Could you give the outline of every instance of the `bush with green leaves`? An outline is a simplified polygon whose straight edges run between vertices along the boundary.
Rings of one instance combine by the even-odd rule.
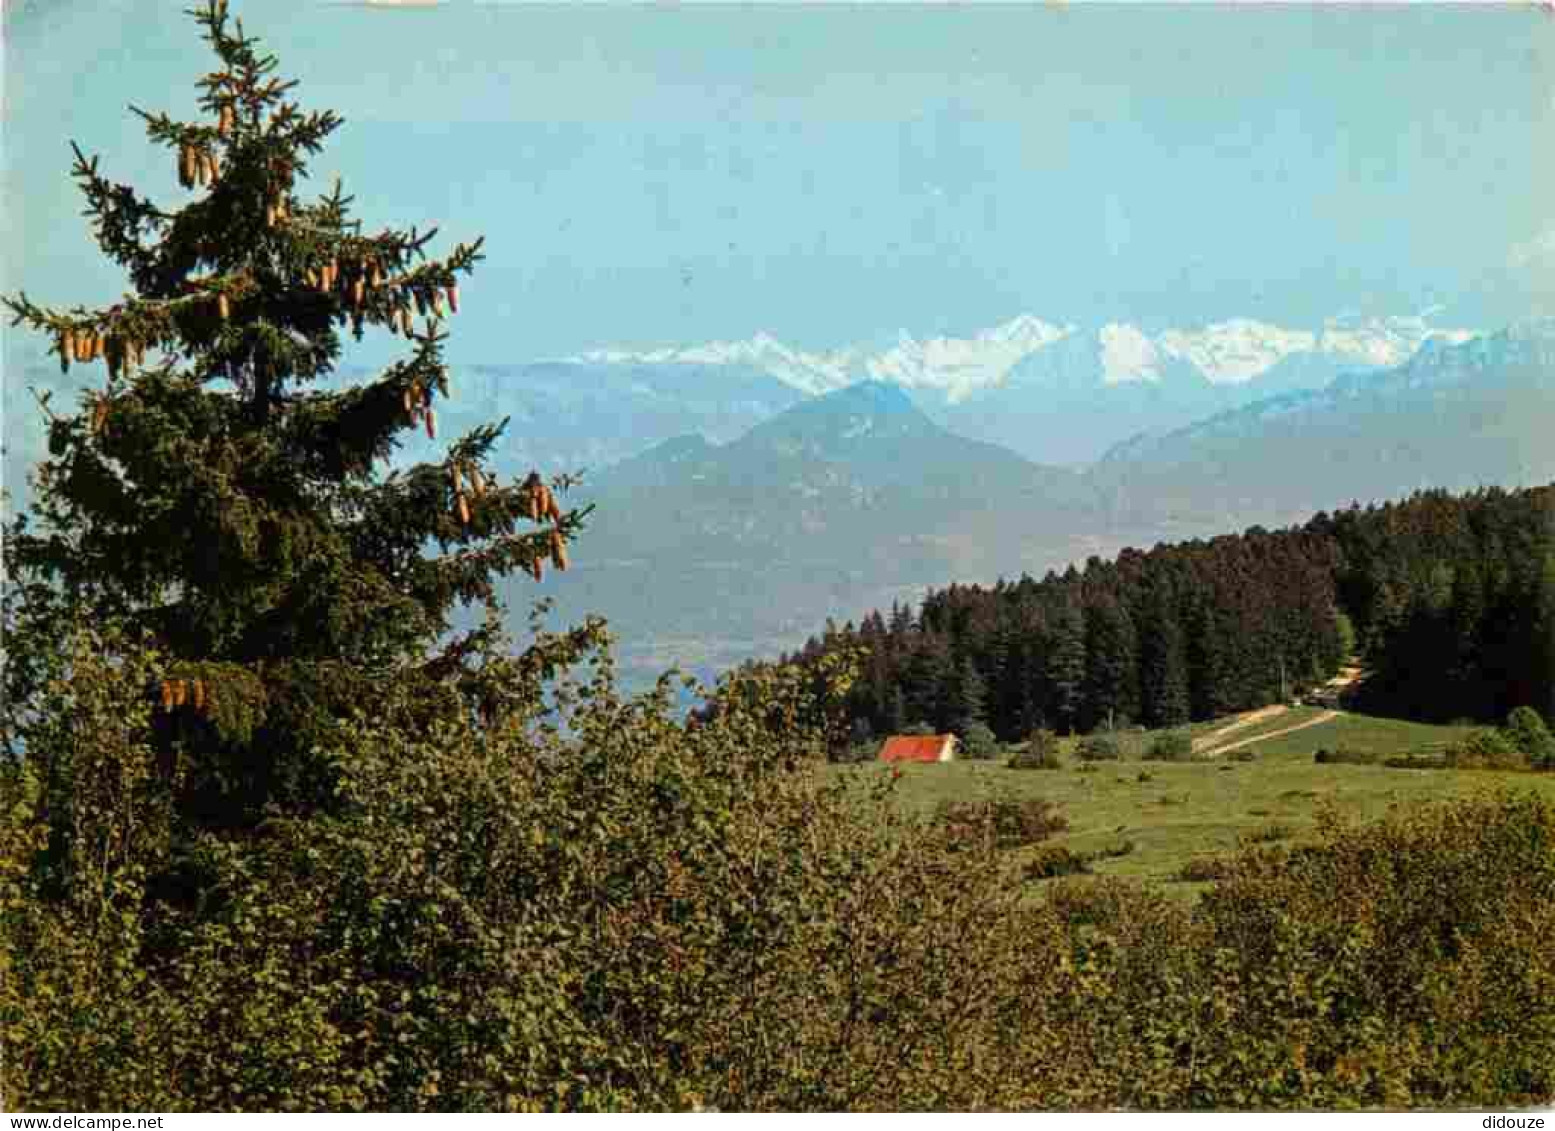
[[[994,760],[1002,753],[1002,748],[992,730],[985,723],[972,723],[967,729],[960,746],[961,757],[974,760]]]
[[[1023,746],[1012,755],[1007,764],[1010,769],[1061,769],[1063,764],[1058,736],[1049,729],[1040,728],[1031,733]]]
[[[1461,769],[1495,769],[1502,770],[1526,768],[1529,764],[1529,755],[1517,746],[1505,732],[1490,728],[1479,728],[1464,738],[1448,746],[1445,752],[1445,762],[1449,767]]]
[[[948,801],[941,803],[937,811],[941,823],[953,841],[961,843],[985,843],[1000,849],[1016,848],[1038,843],[1068,829],[1069,823],[1057,803],[1041,798],[1010,799],[1010,797],[977,801]]]
[[[1555,739],[1541,715],[1531,707],[1521,706],[1510,712],[1502,731],[1503,735],[1512,746],[1527,756],[1530,764],[1537,768],[1555,768]]]
[[[1381,755],[1371,752],[1351,750],[1342,747],[1333,749],[1319,748],[1314,755],[1314,763],[1319,764],[1337,764],[1368,765],[1375,764],[1381,759]]]
[[[1191,760],[1193,753],[1192,739],[1188,732],[1180,730],[1161,731],[1153,736],[1143,756],[1148,760],[1178,762],[1185,762]]]
[[[539,706],[503,733],[453,721],[423,736],[390,716],[356,718],[326,755],[340,772],[342,803],[332,814],[273,817],[243,836],[211,832],[180,848],[168,835],[171,810],[142,687],[165,671],[166,657],[100,625],[65,633],[26,757],[0,771],[0,1025],[7,1052],[5,1100],[11,1110],[499,1110],[716,1107],[723,1110],[1463,1107],[1547,1102],[1555,1093],[1555,851],[1555,805],[1516,796],[1397,812],[1381,825],[1349,827],[1325,815],[1312,843],[1295,849],[1251,847],[1215,863],[1216,888],[1192,911],[1132,884],[1076,875],[1039,901],[1025,898],[993,809],[977,814],[981,836],[914,819],[892,798],[890,777],[824,774],[825,734],[783,727],[788,712],[807,713],[813,680],[782,669],[748,671],[715,694],[716,709],[694,726],[675,718],[670,682],[643,699],[618,698],[601,652],[587,683],[554,682],[555,714]],[[190,854],[182,874],[206,877],[196,899],[154,885],[172,851]],[[527,651],[506,678],[537,678],[543,654]],[[541,634],[534,646],[561,660],[566,640]]]
[[[1099,732],[1082,737],[1076,747],[1076,757],[1084,762],[1117,761],[1122,760],[1122,748],[1116,736],[1110,733]]]

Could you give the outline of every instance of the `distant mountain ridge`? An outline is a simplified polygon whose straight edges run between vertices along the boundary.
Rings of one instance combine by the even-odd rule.
[[[1088,326],[1055,323],[1026,313],[968,336],[918,339],[903,331],[894,344],[880,349],[857,345],[824,352],[804,351],[763,332],[747,340],[633,351],[620,348],[588,351],[570,362],[585,367],[645,366],[671,375],[682,368],[764,373],[807,396],[817,396],[869,379],[905,388],[933,418],[966,436],[1004,445],[1039,463],[1085,464],[1099,457],[1112,445],[1139,432],[1162,432],[1278,392],[1322,387],[1341,373],[1401,364],[1428,342],[1457,343],[1471,336],[1468,330],[1432,326],[1425,315],[1379,318],[1332,318],[1313,329],[1294,329],[1246,318],[1151,333],[1124,321]]]
[[[1321,389],[1298,390],[1252,402],[1161,435],[1141,435],[1113,447],[1087,477],[1123,514],[1175,516],[1211,521],[1237,517],[1257,521],[1266,513],[1326,509],[1353,500],[1395,497],[1426,486],[1465,491],[1483,485],[1530,486],[1555,477],[1555,388],[1555,318],[1530,320],[1493,334],[1458,343],[1429,343],[1404,364],[1383,370],[1343,374]]]
[[[1156,381],[1173,362],[1189,366],[1212,384],[1239,384],[1251,381],[1293,355],[1314,354],[1332,357],[1351,367],[1379,367],[1400,364],[1433,337],[1457,343],[1473,335],[1471,330],[1431,326],[1426,315],[1329,318],[1317,329],[1294,329],[1247,318],[1233,318],[1192,328],[1172,328],[1152,334],[1130,323],[1114,321],[1088,326],[1054,323],[1025,313],[964,337],[938,336],[921,340],[903,329],[894,344],[880,349],[858,344],[820,352],[790,346],[765,331],[746,340],[635,350],[617,347],[590,350],[568,360],[587,364],[740,365],[763,371],[813,396],[870,378],[914,389],[938,390],[952,402],[1005,381],[1033,355],[1077,334],[1094,339],[1105,384]]]
[[[647,675],[677,661],[708,670],[795,645],[832,615],[840,620],[920,595],[927,586],[1019,576],[1166,540],[1204,537],[1254,524],[1278,525],[1350,503],[1401,497],[1423,487],[1521,486],[1555,480],[1555,357],[1554,321],[1527,323],[1481,339],[1433,344],[1399,366],[1344,375],[1320,389],[1295,389],[1219,411],[1183,427],[1114,445],[1105,459],[1084,470],[1038,465],[1005,448],[965,437],[939,423],[899,386],[873,380],[807,399],[720,445],[690,434],[674,437],[593,477],[584,495],[599,506],[568,574],[546,581],[564,616],[601,611],[622,631],[624,670]],[[1018,374],[1009,387],[1062,392],[1067,377],[1078,394],[1096,374],[1095,359],[1070,343],[1072,366]],[[1211,400],[1217,389],[1200,375],[1182,370],[1131,387],[1143,398],[1179,383]]]

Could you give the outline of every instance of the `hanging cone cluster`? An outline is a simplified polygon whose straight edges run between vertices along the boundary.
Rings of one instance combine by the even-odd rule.
[[[61,372],[68,372],[71,363],[89,363],[100,359],[105,360],[110,380],[127,375],[144,361],[145,344],[123,335],[101,333],[90,327],[65,326],[57,335],[56,350],[59,355]]]
[[[196,712],[205,713],[207,708],[212,704],[212,698],[205,682],[199,678],[190,680],[180,679],[162,681],[159,688],[161,706],[164,713],[169,713],[186,705],[191,706]]]
[[[186,143],[180,146],[178,166],[178,177],[180,185],[186,189],[212,184],[217,180],[220,170],[218,159],[214,152],[202,149],[194,145]]]
[[[449,471],[455,502],[455,509],[463,525],[468,526],[471,520],[471,511],[466,496],[459,466],[454,464]]]

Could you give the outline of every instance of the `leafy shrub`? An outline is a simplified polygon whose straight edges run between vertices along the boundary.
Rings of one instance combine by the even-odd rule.
[[[568,727],[495,733],[463,722],[416,736],[390,718],[360,718],[334,749],[348,805],[327,819],[278,814],[257,830],[180,845],[168,838],[168,799],[147,745],[144,687],[163,661],[96,630],[65,655],[30,735],[28,761],[0,766],[0,1020],[7,1051],[7,1105],[18,1109],[509,1110],[584,1108],[765,1110],[1119,1108],[1139,1110],[1530,1106],[1555,1098],[1555,803],[1524,797],[1401,810],[1380,825],[1346,827],[1327,817],[1303,849],[1258,847],[1183,865],[1183,878],[1217,881],[1191,910],[1132,882],[1083,874],[1114,846],[1086,856],[1041,844],[1025,865],[905,814],[876,777],[817,775],[824,737],[778,725],[806,682],[778,670],[743,674],[695,729],[676,722],[669,693],[622,701],[601,669],[580,698],[562,694]],[[154,887],[179,852],[210,880],[206,904],[180,903]],[[1022,899],[1019,876],[1055,875],[1039,899]]]
[[[1147,770],[1141,769],[1136,776],[1137,783],[1147,783],[1154,780],[1154,775]]]
[[[1510,1107],[1546,1102],[1555,1089],[1555,958],[1548,943],[1555,915],[1555,805],[1548,800],[1508,796],[1402,809],[1377,824],[1348,825],[1330,811],[1319,820],[1319,844],[1298,850],[1246,849],[1198,906],[1205,952],[1219,952],[1229,961],[1212,978],[1229,992],[1223,1015],[1237,1019],[1221,1041],[1194,1041],[1195,1055],[1216,1060],[1215,1045],[1243,1059],[1238,1068],[1205,1074],[1201,1102],[1327,1108],[1345,1105],[1456,1108],[1498,1093]]]
[[[1253,844],[1273,842],[1287,839],[1295,835],[1295,829],[1287,825],[1272,822],[1246,834],[1242,839],[1247,843]]]
[[[1374,753],[1347,750],[1343,748],[1330,749],[1320,748],[1314,753],[1314,762],[1318,764],[1341,764],[1370,765],[1375,764],[1380,760],[1380,756]]]
[[[1026,861],[1023,868],[1024,877],[1031,881],[1088,873],[1090,869],[1091,858],[1077,854],[1063,846],[1043,846]]]
[[[1132,840],[1125,840],[1114,846],[1100,848],[1087,855],[1087,860],[1094,861],[1104,859],[1120,858],[1132,854],[1137,846]]]
[[[1024,746],[1009,759],[1008,766],[1013,769],[1057,769],[1063,766],[1058,736],[1048,729],[1037,729],[1031,733]]]
[[[1538,768],[1555,768],[1555,740],[1541,715],[1531,707],[1521,706],[1509,712],[1502,734],[1512,746],[1526,755],[1530,764]]]
[[[1176,730],[1159,732],[1152,739],[1144,755],[1147,760],[1178,762],[1185,762],[1192,759],[1192,738],[1186,731]]]
[[[1461,769],[1512,769],[1525,768],[1528,764],[1528,755],[1516,746],[1502,731],[1485,728],[1474,731],[1463,739],[1447,747],[1444,760],[1448,766]]]
[[[1001,752],[1001,748],[992,730],[985,724],[978,722],[969,726],[961,744],[961,751],[964,757],[975,760],[990,760],[998,757]]]
[[[1036,843],[1068,830],[1069,824],[1056,803],[1044,799],[943,801],[938,810],[939,817],[952,840],[959,842],[987,842],[1000,849],[1014,848]]]
[[[1122,750],[1118,739],[1110,733],[1102,732],[1089,735],[1081,739],[1076,748],[1076,757],[1085,762],[1118,761],[1122,759]]]
[[[1226,755],[1231,761],[1241,763],[1249,763],[1257,760],[1259,754],[1249,746],[1233,751]]]
[[[1231,861],[1223,857],[1198,857],[1185,862],[1176,873],[1176,879],[1187,882],[1195,882],[1216,881],[1224,878],[1231,873],[1232,867]]]
[[[1383,760],[1382,765],[1388,768],[1420,770],[1440,770],[1448,768],[1448,763],[1445,757],[1441,755],[1419,754],[1406,754],[1387,757]]]

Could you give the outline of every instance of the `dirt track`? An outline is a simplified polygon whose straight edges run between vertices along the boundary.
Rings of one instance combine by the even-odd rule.
[[[1301,723],[1288,727],[1258,735],[1222,746],[1208,752],[1212,758],[1233,750],[1279,736],[1297,731],[1329,721],[1338,716],[1341,712],[1334,710],[1327,710],[1317,716]]]
[[[1264,720],[1284,713],[1288,708],[1281,704],[1275,704],[1251,712],[1222,728],[1194,740],[1192,750],[1197,754],[1208,750],[1218,744],[1224,736]]]

